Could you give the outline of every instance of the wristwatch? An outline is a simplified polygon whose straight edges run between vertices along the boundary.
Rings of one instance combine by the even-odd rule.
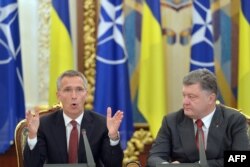
[[[115,138],[112,138],[108,135],[110,139],[110,140],[115,141],[120,140],[120,137],[119,130]]]

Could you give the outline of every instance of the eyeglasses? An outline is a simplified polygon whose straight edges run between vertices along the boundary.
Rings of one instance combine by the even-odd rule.
[[[87,90],[82,87],[78,87],[73,89],[74,88],[67,87],[65,88],[62,90],[61,91],[66,94],[70,94],[74,93],[78,95],[79,94],[81,94],[85,92]]]

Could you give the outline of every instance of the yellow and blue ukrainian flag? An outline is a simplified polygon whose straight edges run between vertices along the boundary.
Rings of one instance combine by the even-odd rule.
[[[143,11],[141,39],[141,51],[139,63],[139,77],[138,100],[138,106],[139,110],[142,114],[146,120],[149,125],[150,131],[155,138],[161,125],[161,121],[167,112],[167,97],[166,90],[167,86],[166,77],[166,73],[165,56],[163,50],[163,44],[161,24],[161,18],[160,1],[146,0],[143,6]]]
[[[106,111],[109,106],[112,108],[113,113],[121,109],[124,113],[124,117],[120,127],[120,135],[122,148],[125,149],[127,142],[133,134],[133,122],[130,92],[129,76],[128,69],[128,57],[126,49],[125,44],[123,33],[124,20],[123,7],[123,0],[102,0],[101,3],[99,20],[98,33],[97,53],[96,64],[96,80],[94,102],[94,110],[99,113],[106,115]]]
[[[5,152],[13,143],[15,127],[20,120],[24,118],[25,112],[24,88],[22,70],[21,50],[19,30],[18,13],[18,7],[17,0],[1,0],[0,3],[0,74],[1,78],[0,83],[0,154]]]
[[[73,49],[71,37],[70,23],[69,8],[69,0],[52,0],[51,19],[51,24],[50,33],[51,37],[50,44],[50,71],[49,92],[49,104],[52,105],[56,103],[57,102],[56,93],[56,81],[59,75],[66,70],[73,69]]]
[[[206,68],[213,72],[215,72],[214,62],[213,37],[213,33],[212,16],[210,8],[210,1],[208,0],[194,0],[193,3],[193,9],[192,7],[193,17],[192,35],[191,42],[191,58],[190,71],[201,68]]]
[[[238,76],[238,97],[237,102],[238,100],[238,105],[237,107],[242,110],[242,112],[250,116],[250,85],[249,87],[250,81],[250,1],[248,0],[241,0],[241,7],[239,19],[239,27],[240,25],[239,32],[239,47]]]

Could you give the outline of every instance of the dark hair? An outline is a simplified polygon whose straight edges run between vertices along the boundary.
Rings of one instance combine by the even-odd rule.
[[[217,96],[218,90],[218,89],[216,77],[212,72],[207,69],[203,68],[204,69],[199,69],[192,71],[187,75],[183,78],[183,85],[192,85],[198,83],[199,83],[202,89],[208,91],[209,91],[216,94]]]
[[[87,89],[88,83],[87,84],[87,79],[85,77],[81,72],[73,70],[70,70],[66,71],[59,76],[57,80],[57,89],[58,91],[61,85],[61,82],[64,77],[80,77],[83,81],[83,86],[86,90]]]

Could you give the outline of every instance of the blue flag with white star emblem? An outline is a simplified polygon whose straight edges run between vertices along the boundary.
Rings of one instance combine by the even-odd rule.
[[[99,22],[98,33],[97,53],[96,62],[96,82],[95,89],[94,110],[99,113],[106,115],[107,107],[111,106],[113,114],[118,110],[122,110],[124,114],[123,120],[120,127],[120,135],[122,148],[125,149],[127,142],[132,135],[133,131],[133,126],[132,111],[130,95],[129,77],[128,68],[128,58],[125,46],[125,42],[123,36],[123,25],[124,21],[123,10],[123,4],[122,0],[102,0],[101,2]]]
[[[25,112],[24,96],[23,87],[23,82],[21,60],[21,49],[19,35],[18,10],[17,0],[1,0],[0,3],[0,74],[1,78],[0,83],[0,153],[4,153],[10,146],[13,142],[14,136],[14,131],[17,124],[20,120],[24,118]]]
[[[193,3],[193,25],[192,29],[191,50],[191,60],[190,71],[200,68],[206,68],[213,72],[215,71],[214,66],[214,61],[213,40],[213,33],[212,18],[210,8],[210,1],[208,0],[194,0]]]

